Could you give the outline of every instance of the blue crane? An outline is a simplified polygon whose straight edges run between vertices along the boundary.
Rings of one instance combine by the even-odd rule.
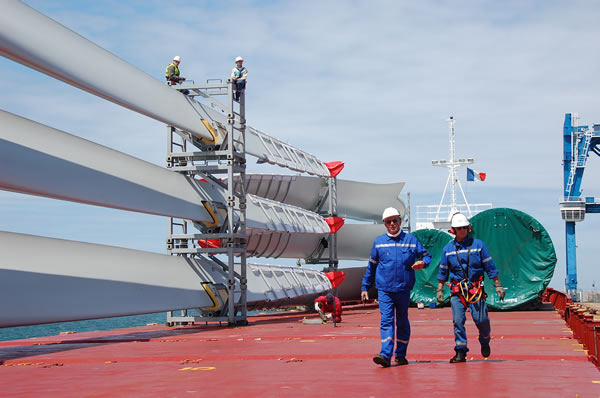
[[[566,290],[573,300],[577,300],[577,276],[575,223],[585,220],[585,213],[600,213],[600,200],[597,201],[594,197],[581,197],[581,186],[586,164],[590,151],[600,156],[600,124],[595,124],[591,129],[586,125],[576,126],[578,116],[567,113],[565,117],[563,136],[564,197],[560,204],[561,216],[565,223],[566,259]]]

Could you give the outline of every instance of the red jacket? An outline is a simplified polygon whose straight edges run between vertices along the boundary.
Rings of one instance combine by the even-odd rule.
[[[330,304],[327,303],[326,296],[320,296],[315,299],[314,303],[319,303],[323,313],[330,313],[334,314],[334,304],[335,303],[335,322],[341,322],[342,318],[341,317],[342,312],[343,312],[340,300],[334,296],[334,302]]]

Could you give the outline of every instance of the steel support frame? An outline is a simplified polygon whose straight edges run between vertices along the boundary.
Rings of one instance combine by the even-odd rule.
[[[170,218],[168,222],[167,250],[171,255],[186,256],[204,256],[221,268],[227,276],[227,307],[214,317],[211,312],[198,316],[189,314],[189,309],[183,309],[180,316],[175,315],[173,310],[167,313],[167,325],[201,322],[226,322],[230,326],[247,324],[247,292],[246,205],[245,98],[245,91],[241,93],[238,113],[234,108],[234,82],[229,78],[225,83],[220,82],[203,85],[184,85],[176,88],[190,90],[189,97],[199,96],[226,112],[227,118],[226,130],[227,134],[221,145],[206,145],[188,133],[167,125],[167,167],[171,170],[185,174],[192,184],[197,183],[196,177],[218,184],[226,190],[226,204],[212,203],[213,211],[220,206],[227,214],[222,224],[213,226],[198,224],[188,220]],[[220,244],[218,248],[202,247],[198,241],[208,242],[209,238],[217,240]],[[218,95],[226,97],[226,104],[221,103],[214,98]],[[187,152],[190,146],[197,146],[201,151]],[[220,174],[227,174],[226,184],[218,178]],[[216,257],[219,253],[228,258],[224,262]],[[240,265],[239,274],[235,269],[236,256]],[[240,183],[238,187],[240,191],[235,190],[237,179]],[[236,293],[240,294],[236,303]]]
[[[329,176],[322,186],[320,197],[315,211],[322,216],[327,217],[337,217],[337,181],[336,177]],[[339,263],[337,245],[337,233],[330,233],[327,239],[328,258],[326,259],[321,258],[325,249],[324,243],[319,250],[318,248],[312,255],[305,259],[306,263],[313,264],[328,264],[327,271],[337,271]],[[323,210],[326,201],[328,204],[327,210]]]
[[[590,202],[581,198],[581,186],[587,158],[590,150],[594,153],[599,154],[598,149],[600,138],[599,128],[596,124],[592,132],[587,125],[575,126],[579,116],[568,113],[565,117],[563,128],[563,178],[564,184],[563,199],[561,203],[561,212],[565,210],[569,205],[578,204],[585,209],[585,213],[597,213],[600,204]],[[577,301],[577,283],[576,240],[576,221],[565,220],[566,275],[565,282],[566,291],[573,301]]]
[[[328,216],[331,217],[337,217],[337,182],[336,177],[329,177],[328,182],[329,197]],[[333,271],[337,270],[339,262],[338,260],[337,245],[337,233],[330,233],[328,241],[329,256],[328,263],[329,267],[329,271]]]

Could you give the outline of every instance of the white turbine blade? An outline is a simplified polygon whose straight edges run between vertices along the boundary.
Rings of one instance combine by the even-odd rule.
[[[207,309],[215,305],[203,287],[202,283],[227,284],[227,277],[217,264],[206,258],[190,259],[180,256],[170,256],[121,248],[0,231],[0,327],[7,327],[130,315],[190,308]],[[331,284],[324,274],[317,271],[303,268],[260,264],[248,264],[247,282],[248,292],[248,308],[271,308],[283,305],[298,305],[310,303],[315,296],[331,288]]]
[[[247,294],[248,308],[275,308],[285,305],[312,305],[315,297],[331,289],[331,281],[321,272],[307,268],[294,266],[285,266],[265,264],[247,263],[247,269],[248,287]]]
[[[392,206],[397,208],[402,216],[407,212],[404,204],[398,197],[405,183],[376,184],[337,179],[337,212],[339,217],[368,221],[381,222],[381,216],[384,208]],[[328,210],[328,199],[322,200],[323,196],[327,193],[327,180],[322,178],[303,176],[252,174],[246,176],[247,192],[259,196],[314,211],[318,211],[317,207],[321,204],[323,210]]]
[[[337,182],[337,200],[338,216],[360,220],[381,222],[383,210],[388,207],[396,207],[403,218],[406,211],[404,203],[398,198],[404,186],[403,182],[398,183],[380,184],[369,183],[338,179]]]
[[[247,216],[248,220],[247,237],[247,252],[249,256],[262,257],[305,258],[310,256],[318,247],[322,239],[327,237],[330,232],[330,228],[324,219],[317,214],[304,209],[251,195],[247,195]]]
[[[2,8],[0,14],[0,55],[37,70],[86,91],[134,111],[191,133],[210,142],[215,138],[202,122],[201,112],[197,103],[181,93],[171,88],[104,49],[30,7],[17,0],[7,0],[2,2]],[[165,66],[157,66],[157,72],[161,72],[169,61],[165,59]]]
[[[202,193],[182,175],[89,141],[1,110],[0,111],[0,189],[101,206],[207,222],[213,220],[201,201],[223,200],[209,184],[197,184],[207,191]]]
[[[4,232],[0,232],[0,327],[5,327],[147,313],[187,308],[210,307],[213,303],[200,284],[209,280],[199,277],[193,264],[186,263],[185,258],[99,245]]]
[[[376,237],[387,232],[383,224],[345,224],[337,233],[337,238],[338,258],[344,260],[369,260],[373,243]]]

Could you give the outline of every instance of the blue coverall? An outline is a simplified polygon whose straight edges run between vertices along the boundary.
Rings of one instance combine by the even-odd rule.
[[[498,276],[498,271],[488,250],[481,240],[468,236],[460,243],[455,240],[450,241],[443,249],[437,279],[445,282],[449,278],[454,283],[467,279],[473,282],[480,280],[486,272],[490,279]],[[458,294],[453,294],[450,299],[453,318],[455,341],[455,350],[463,350],[468,352],[465,324],[466,318],[465,314],[466,308]],[[491,337],[491,327],[484,295],[480,300],[473,304],[468,304],[473,320],[479,331],[479,342],[483,345],[489,344]],[[468,267],[468,279],[465,274]]]
[[[410,337],[410,324],[408,318],[408,309],[410,301],[410,292],[415,283],[415,271],[410,267],[419,259],[424,261],[427,268],[431,260],[431,256],[417,239],[413,235],[402,232],[396,237],[392,237],[387,234],[383,234],[375,239],[366,271],[362,281],[361,291],[366,291],[372,286],[374,281],[378,292],[379,307],[381,316],[380,326],[381,342],[381,350],[380,355],[390,361],[394,351],[395,337],[397,340],[395,354],[397,359],[406,357],[407,347]]]

